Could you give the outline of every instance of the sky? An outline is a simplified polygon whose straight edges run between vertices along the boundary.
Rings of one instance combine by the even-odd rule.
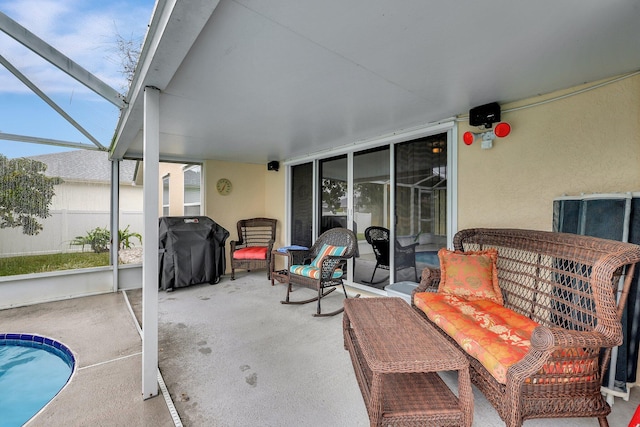
[[[156,0],[0,0],[0,11],[45,41],[116,90],[124,95],[127,90],[127,81],[122,72],[123,66],[118,54],[117,43],[118,35],[125,40],[134,40],[142,44]],[[0,54],[38,87],[103,145],[108,147],[114,134],[119,112],[117,108],[4,33],[0,31]],[[83,134],[70,124],[4,67],[0,64],[0,133],[14,134],[83,143],[93,145]],[[0,140],[0,154],[13,158],[64,151],[62,147]]]

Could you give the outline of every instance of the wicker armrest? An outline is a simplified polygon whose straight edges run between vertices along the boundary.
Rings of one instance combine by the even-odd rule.
[[[418,243],[414,243],[406,246],[402,246],[398,244],[395,249],[397,253],[409,254],[413,254],[415,251],[415,249],[418,245]]]
[[[310,252],[309,250],[299,249],[289,249],[288,251],[291,263],[291,265],[304,265],[306,260],[308,259],[310,260],[309,254]]]
[[[513,394],[518,395],[519,385],[530,380],[534,375],[537,384],[545,384],[552,381],[565,384],[561,378],[569,378],[566,384],[575,383],[578,379],[590,381],[578,367],[586,367],[593,366],[588,361],[598,357],[599,349],[615,345],[602,334],[598,332],[575,331],[558,328],[551,328],[544,326],[538,326],[533,332],[531,339],[531,350],[522,360],[510,367],[507,372],[507,383]],[[549,366],[551,363],[553,374],[544,373],[544,366]],[[583,354],[582,359],[575,354]],[[561,370],[568,365],[566,372]],[[576,349],[577,353],[570,350]]]
[[[412,291],[411,296],[411,305],[415,307],[414,301],[414,297],[416,293],[423,292],[437,292],[438,287],[440,280],[440,270],[438,269],[426,267],[422,271],[420,284]]]
[[[322,258],[321,265],[322,275],[323,279],[332,278],[334,272],[343,265],[345,264],[349,257],[338,256],[332,255],[328,255]]]
[[[234,241],[230,241],[230,248],[231,252],[234,252],[237,248],[238,250],[237,246],[240,246],[244,243],[240,241],[238,241],[232,240]]]
[[[420,292],[433,291],[437,290],[440,280],[440,269],[425,267],[422,272],[420,283],[414,292]]]
[[[533,332],[531,339],[531,345],[532,349],[544,352],[549,352],[560,349],[572,348],[602,348],[613,347],[621,344],[622,340],[618,342],[607,338],[602,334],[598,332],[575,331],[558,328],[551,328],[543,326],[538,326]]]
[[[332,267],[329,267],[335,270],[334,264],[337,267],[347,261],[350,257],[339,256],[335,255],[328,255],[324,257],[323,257],[320,264],[321,264],[323,269],[324,269],[325,264],[326,264]]]

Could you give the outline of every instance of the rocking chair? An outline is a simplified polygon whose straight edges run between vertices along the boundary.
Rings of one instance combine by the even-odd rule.
[[[367,241],[372,246],[376,259],[376,264],[370,281],[366,283],[375,284],[380,283],[386,279],[386,278],[376,282],[373,281],[377,268],[388,270],[390,269],[390,243],[389,230],[383,227],[375,226],[371,226],[366,229],[364,234]],[[408,268],[414,268],[415,278],[415,282],[418,282],[417,271],[415,261],[415,249],[418,243],[416,243],[406,246],[402,246],[397,240],[395,243],[395,270],[397,271]]]
[[[345,298],[348,298],[343,281],[343,273],[347,260],[353,257],[357,249],[357,237],[353,232],[345,228],[333,228],[321,234],[309,250],[290,250],[289,279],[286,298],[281,304],[305,304],[310,302],[317,301],[317,311],[314,317],[322,317],[331,316],[341,313],[344,307],[329,313],[321,313],[321,299],[335,290],[337,286],[342,286]],[[301,301],[290,301],[290,294],[293,285],[297,285],[318,291],[317,297]]]

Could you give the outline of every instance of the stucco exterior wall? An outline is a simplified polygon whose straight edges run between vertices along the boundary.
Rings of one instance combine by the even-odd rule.
[[[163,178],[169,174],[169,216],[184,216],[184,174],[183,172],[184,164],[160,162],[159,167],[159,215],[162,216],[163,212]]]
[[[584,193],[640,191],[640,75],[588,91],[555,101],[511,112],[507,110],[528,105],[577,91],[584,87],[579,87],[513,103],[502,105],[502,120],[511,124],[513,130],[507,138],[495,140],[493,149],[481,150],[480,140],[467,147],[462,141],[462,134],[467,130],[478,131],[464,122],[459,124],[458,201],[458,229],[473,227],[510,227],[552,230],[552,204],[555,197]]]
[[[461,139],[466,130],[479,131],[462,120],[458,126],[458,229],[473,227],[509,227],[551,230],[553,201],[556,197],[586,193],[640,191],[640,75],[584,92],[574,93],[593,85],[580,86],[542,96],[502,105],[502,120],[511,123],[512,131],[507,138],[495,140],[493,149],[483,150],[479,140],[467,147]],[[277,172],[267,170],[266,165],[213,161],[205,162],[206,186],[206,214],[231,232],[230,239],[237,239],[235,225],[238,219],[261,216],[278,218],[277,246],[284,245],[285,193],[284,168]],[[232,180],[233,192],[226,196],[218,195],[215,183],[222,177]],[[574,94],[558,100],[550,100],[568,94]]]
[[[284,197],[285,193],[284,180],[284,171],[275,172],[267,170],[266,164],[262,165],[244,163],[209,160],[204,163],[206,184],[205,186],[206,208],[205,214],[230,232],[229,240],[237,240],[236,224],[238,220],[247,218],[260,217],[276,218],[278,222],[276,247],[282,246],[284,242]],[[221,178],[228,178],[232,184],[232,192],[227,195],[221,195],[217,192],[216,183]],[[227,244],[227,269],[230,270],[229,257],[229,244]]]

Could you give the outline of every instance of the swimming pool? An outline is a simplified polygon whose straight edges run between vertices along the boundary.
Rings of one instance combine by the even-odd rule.
[[[433,266],[439,266],[439,261],[437,251],[425,251],[421,252],[415,252],[415,259],[417,263],[422,263],[427,264]]]
[[[75,358],[70,350],[63,344],[52,339],[36,335],[7,333],[0,335],[0,415],[0,427],[10,427],[23,425],[43,408],[66,385],[75,369]]]

